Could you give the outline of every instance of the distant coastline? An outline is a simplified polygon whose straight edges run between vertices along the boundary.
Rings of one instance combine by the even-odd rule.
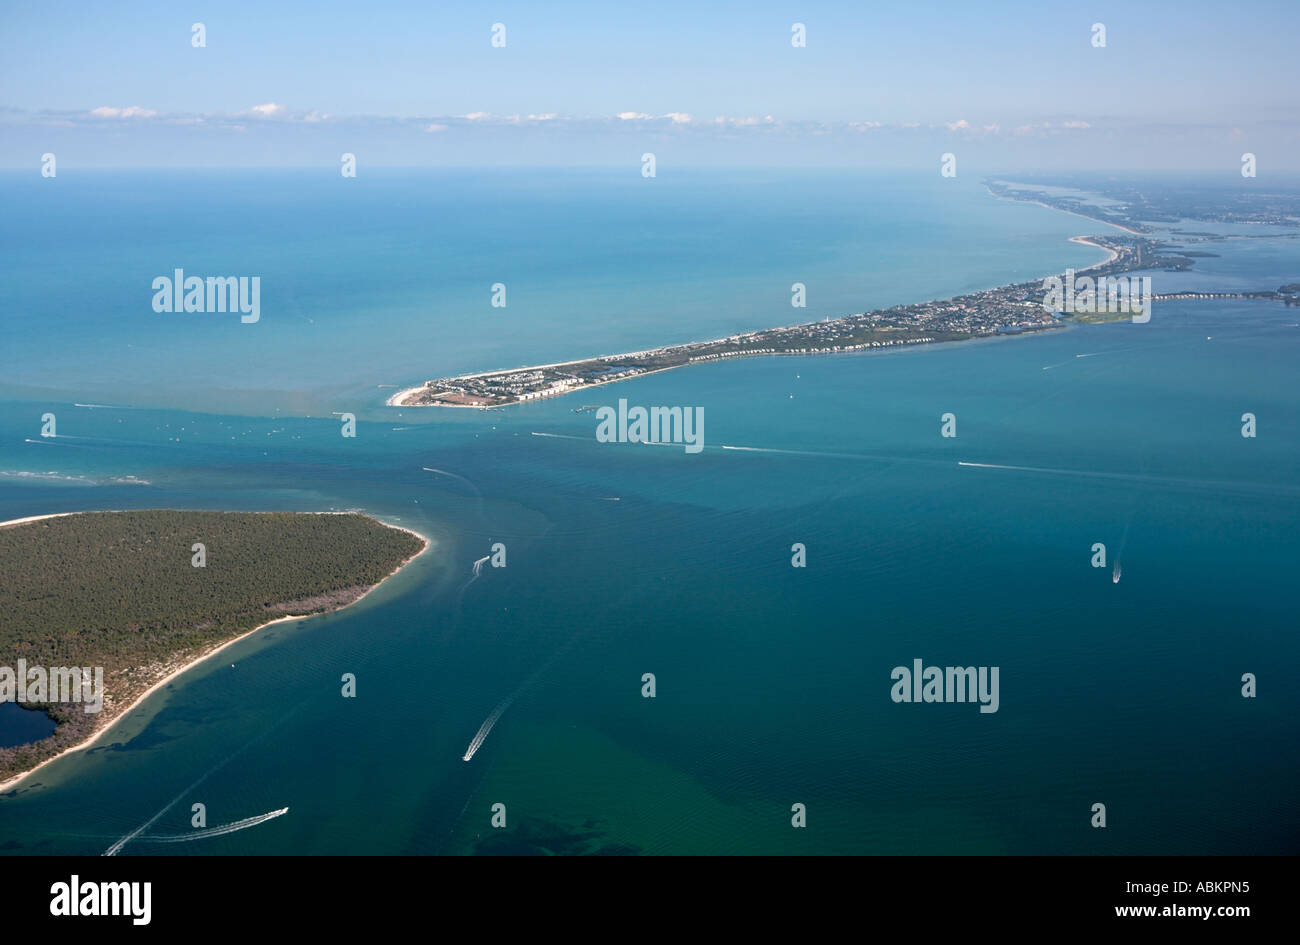
[[[491,409],[564,395],[680,367],[734,357],[842,353],[907,345],[951,342],[1064,328],[1071,321],[1094,323],[1128,318],[1127,304],[1117,316],[1089,317],[1046,310],[1042,280],[1000,286],[950,298],[900,305],[864,313],[633,352],[436,379],[397,391],[386,399],[386,406]],[[1068,241],[1105,251],[1107,259],[1072,271],[1074,276],[1109,277],[1141,269],[1186,270],[1207,253],[1186,251],[1175,244],[1152,236],[1150,227],[1125,212],[1088,214],[1074,198],[1055,199],[1012,188],[1007,181],[987,180],[984,186],[995,199],[1028,203],[1102,224],[1129,235],[1076,235]],[[1291,285],[1277,289],[1240,293],[1241,298],[1270,298],[1297,305]],[[1152,298],[1174,298],[1180,296],[1155,294]]]
[[[1060,321],[1035,315],[1029,293],[1042,291],[1038,282],[999,286],[970,295],[899,306],[874,312],[641,351],[460,375],[400,389],[385,399],[388,407],[439,407],[465,409],[490,409],[576,392],[697,363],[725,358],[777,354],[839,353],[896,346],[970,340],[1005,333],[1021,334],[1065,326]],[[1078,235],[1068,241],[1103,250],[1108,258],[1077,270],[1076,274],[1123,271],[1138,267],[1142,251],[1127,251],[1125,246],[1103,242],[1107,237]],[[981,310],[977,319],[917,322],[913,313],[933,315],[945,307]],[[828,325],[838,329],[825,344],[802,344],[789,338],[815,335]],[[1147,241],[1136,231],[1107,221],[1097,221],[1115,227]],[[1073,212],[1036,201],[1024,201],[1067,213]],[[507,395],[495,394],[493,388],[509,390]],[[1020,200],[999,195],[990,191],[997,199]]]
[[[413,561],[423,556],[432,546],[432,540],[415,530],[366,515],[365,517],[383,526],[410,534],[422,543],[420,550],[400,563],[383,578],[355,597],[333,608],[303,615],[288,614],[272,619],[229,639],[205,648],[180,665],[166,667],[167,671],[123,708],[106,706],[96,722],[95,730],[85,739],[0,782],[0,795],[14,790],[35,773],[66,755],[91,747],[153,694],[188,671],[255,633],[276,624],[339,612],[363,599]],[[59,513],[31,516],[0,522],[0,530],[45,520],[117,510],[86,510],[81,512]],[[325,515],[350,514],[334,512],[296,513],[294,514]]]
[[[1099,216],[1093,216],[1076,209],[1070,209],[1050,204],[1044,201],[1027,197],[1010,196],[1005,194],[996,192],[986,182],[985,186],[990,195],[996,199],[1021,203],[1030,203],[1051,210],[1075,216],[1112,227],[1136,236],[1144,236],[1143,232],[1130,227]],[[1079,241],[1080,237],[1075,237],[1071,239]]]

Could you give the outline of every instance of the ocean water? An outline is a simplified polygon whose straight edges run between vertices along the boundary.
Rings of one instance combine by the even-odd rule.
[[[29,181],[4,181],[17,208],[2,226],[5,364],[0,411],[0,518],[91,508],[361,509],[429,534],[436,547],[348,611],[264,630],[173,682],[89,751],[67,756],[0,800],[0,849],[12,854],[98,853],[161,813],[121,855],[314,853],[1295,853],[1300,841],[1293,602],[1300,509],[1297,309],[1253,301],[1157,303],[1150,323],[1082,326],[1039,335],[860,355],[755,358],[684,369],[500,412],[385,409],[380,384],[704,337],[943,295],[1095,262],[1100,253],[1066,239],[1105,228],[1039,207],[995,200],[973,183],[769,172],[624,180],[608,172],[385,174],[344,195],[326,178],[96,175],[47,200]],[[264,274],[262,323],[152,313],[148,280],[177,266],[201,274]],[[594,414],[573,408],[624,397],[634,404],[704,407],[705,451],[597,443]],[[999,666],[1000,706],[892,703],[890,670],[920,657],[928,665]],[[1212,282],[1300,273],[1295,240],[1220,243],[1197,267]],[[193,803],[206,804],[209,827],[288,807],[286,816],[229,835],[163,845],[148,837],[186,833]],[[1094,541],[1123,563],[1121,582],[1089,565]],[[472,569],[495,541],[507,546],[507,567]],[[357,413],[358,437],[344,440],[331,410]],[[461,759],[485,720],[504,707],[470,762]],[[793,281],[809,285],[809,309],[789,309]],[[493,281],[508,284],[508,308],[488,305]],[[57,414],[59,438],[38,437],[45,411]],[[343,672],[357,674],[357,699],[340,698]],[[1244,672],[1259,677],[1259,698],[1241,698]],[[807,546],[808,567],[790,567],[792,543]],[[1088,826],[1096,802],[1107,805],[1107,829]],[[944,412],[957,415],[957,438],[939,436]],[[1258,437],[1241,437],[1242,413],[1257,415]],[[807,805],[807,828],[791,828],[794,803]],[[641,697],[644,673],[656,676],[656,698]],[[493,805],[505,804],[507,827],[491,826]]]
[[[597,170],[377,172],[349,180],[319,172],[98,172],[50,180],[12,173],[0,175],[8,206],[0,231],[7,278],[0,285],[0,340],[8,354],[0,393],[255,415],[326,413],[344,401],[363,409],[376,402],[376,384],[414,384],[431,377],[690,341],[947,295],[1098,261],[1099,250],[1062,242],[1078,225],[1033,206],[991,200],[976,180],[933,182],[928,176],[686,171],[646,180],[635,174]],[[251,326],[232,316],[154,313],[152,281],[179,268],[191,275],[259,275],[263,318]],[[791,308],[791,285],[806,284],[808,308]],[[495,283],[506,285],[506,307],[490,305]]]

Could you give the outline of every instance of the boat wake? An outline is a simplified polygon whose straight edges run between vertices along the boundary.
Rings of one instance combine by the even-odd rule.
[[[177,843],[209,838],[228,834],[261,824],[286,814],[290,808],[284,808],[216,827],[196,831],[186,834],[166,836],[148,836],[139,838],[142,842],[163,843]]]
[[[481,575],[484,564],[490,560],[490,556],[485,556],[473,562],[472,569],[472,574],[468,581],[462,586],[457,593],[456,604],[459,607],[461,601],[466,591]]]
[[[480,748],[495,725],[512,704],[536,683],[562,655],[568,651],[582,635],[580,631],[551,656],[506,698],[496,706],[484,721],[469,744],[461,760],[469,762]]]
[[[219,763],[203,775],[150,818],[143,824],[114,842],[102,855],[107,856],[115,856],[126,846],[142,834],[173,807],[191,791],[202,783],[214,772],[225,765],[231,759],[227,759]]]
[[[558,438],[583,441],[588,442],[592,438],[561,434],[531,431],[532,436],[548,438]]]
[[[856,454],[835,453],[831,452],[745,446],[729,445],[723,444],[720,448],[724,450],[745,452],[808,456],[838,458],[867,458]]]
[[[516,692],[498,705],[493,710],[485,720],[469,744],[462,760],[469,762],[482,745],[499,719],[510,706],[519,692]]]
[[[867,462],[916,464],[937,466],[948,465],[943,461],[917,457],[860,453],[854,453],[745,446],[721,444],[720,449],[727,451],[795,456],[802,456],[863,461]]]
[[[125,847],[144,833],[188,794],[253,745],[261,741],[275,731],[297,712],[302,703],[292,708],[278,720],[244,745],[213,766],[140,826],[111,844],[102,856],[115,856]]]
[[[1108,472],[1076,469],[1054,468],[958,461],[958,467],[989,469],[1075,477],[1120,482],[1129,482],[1198,489],[1231,490],[1242,492],[1274,494],[1278,493],[1291,495],[1300,494],[1300,489],[1290,484],[1243,481],[1239,482],[1129,473]]]
[[[465,484],[473,493],[478,501],[481,510],[483,499],[482,493],[474,483],[468,479],[457,474],[444,470],[438,468],[423,466],[421,470],[453,479]]]
[[[1076,354],[1073,359],[1045,366],[1041,369],[1044,371],[1049,370],[1069,364],[1078,359],[1093,357],[1113,352],[1095,352],[1091,353],[1086,353]]]

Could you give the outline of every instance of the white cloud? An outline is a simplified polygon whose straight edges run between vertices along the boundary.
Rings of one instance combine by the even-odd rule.
[[[892,134],[907,132],[999,137],[1008,136],[1053,137],[1096,127],[1086,120],[1057,118],[1003,126],[999,122],[975,123],[963,118],[930,122],[878,120],[820,121],[776,119],[771,115],[720,115],[711,119],[677,111],[655,114],[636,111],[579,116],[563,113],[495,114],[487,111],[402,117],[378,115],[334,115],[317,109],[301,110],[269,101],[235,113],[209,112],[160,112],[140,106],[101,106],[91,110],[29,112],[9,108],[15,115],[29,114],[32,121],[102,122],[152,119],[170,125],[194,125],[238,131],[251,130],[261,123],[328,124],[339,127],[404,127],[415,133],[439,133],[469,125],[504,129],[509,127],[532,128],[537,135],[559,129],[598,131],[630,122],[644,131],[674,129],[691,137],[716,133],[724,136],[782,134],[792,137],[833,135]],[[20,117],[3,119],[5,123],[25,120]]]
[[[158,113],[154,110],[135,106],[120,108],[106,106],[102,106],[91,110],[90,115],[97,118],[152,118]]]
[[[719,116],[714,119],[713,124],[734,127],[751,127],[763,124],[774,124],[774,119],[770,114],[761,118],[753,116],[737,117]]]

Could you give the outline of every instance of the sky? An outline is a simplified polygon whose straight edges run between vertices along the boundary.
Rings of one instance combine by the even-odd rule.
[[[0,5],[0,167],[35,167],[43,153],[58,153],[60,166],[245,166],[338,164],[341,152],[354,153],[359,165],[637,164],[647,150],[678,164],[913,166],[950,152],[1005,169],[1069,167],[1238,169],[1243,152],[1257,153],[1260,169],[1300,169],[1300,78],[1294,52],[1300,36],[1300,1],[1221,2],[963,2],[611,3],[253,2],[48,2]],[[195,23],[203,23],[205,46],[193,45]],[[796,24],[802,24],[807,45],[792,45]],[[1105,27],[1105,46],[1097,46],[1095,23]]]

